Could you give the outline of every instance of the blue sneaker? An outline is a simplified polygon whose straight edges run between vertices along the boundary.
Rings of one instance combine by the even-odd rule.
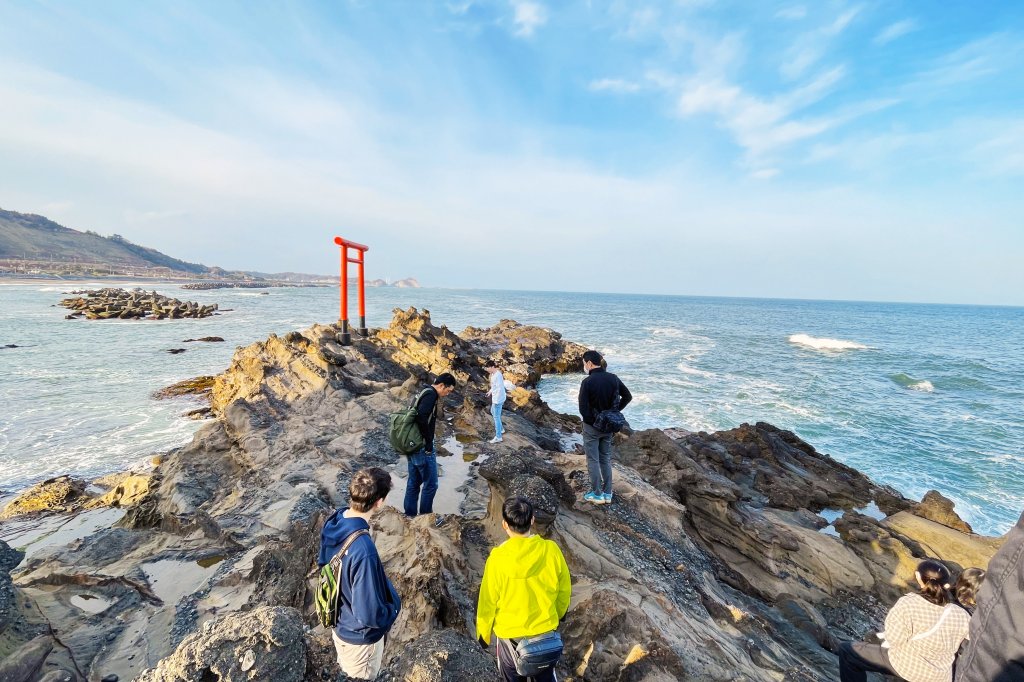
[[[604,498],[603,494],[599,493],[591,492],[587,492],[583,497],[584,501],[590,502],[596,504],[604,504]]]
[[[606,493],[602,494],[603,504],[611,504],[612,502],[612,493]]]

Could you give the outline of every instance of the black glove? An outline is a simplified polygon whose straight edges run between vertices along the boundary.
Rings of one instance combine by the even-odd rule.
[[[482,649],[488,649],[488,645],[482,637],[483,636],[478,636],[478,642]]]

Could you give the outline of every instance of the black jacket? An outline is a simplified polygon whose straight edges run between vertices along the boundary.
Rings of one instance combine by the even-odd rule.
[[[433,442],[435,436],[436,420],[436,409],[439,396],[438,391],[431,386],[426,389],[418,404],[416,421],[419,429],[425,441],[425,448],[427,452],[434,452]]]
[[[600,368],[595,368],[589,372],[589,376],[582,381],[579,393],[579,410],[585,424],[592,425],[598,412],[615,408],[615,397],[619,396],[618,410],[626,407],[632,399],[631,393],[616,375]]]
[[[1016,524],[1009,532],[1006,541],[990,561],[985,578],[977,597],[977,605],[970,622],[969,639],[966,650],[956,663],[956,682],[1010,682],[1024,680],[1024,512]]]

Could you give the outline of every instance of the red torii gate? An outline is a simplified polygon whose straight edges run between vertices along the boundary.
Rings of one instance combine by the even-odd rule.
[[[340,291],[341,295],[340,306],[341,343],[346,346],[351,344],[348,315],[348,263],[354,263],[358,265],[357,273],[358,281],[359,334],[364,337],[368,336],[368,329],[366,328],[364,266],[365,252],[369,250],[367,246],[346,240],[340,237],[334,237],[334,243],[341,247],[340,274]],[[349,248],[358,251],[358,257],[349,258]]]

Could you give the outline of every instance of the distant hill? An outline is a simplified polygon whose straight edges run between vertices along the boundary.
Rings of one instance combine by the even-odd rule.
[[[271,273],[252,271],[228,271],[218,267],[182,261],[150,248],[135,244],[119,235],[105,237],[91,231],[84,232],[65,227],[43,216],[0,209],[0,272],[29,273],[36,275],[123,275],[153,277],[183,277],[216,280],[261,280],[292,283],[338,283],[338,275],[321,275],[291,272]],[[389,284],[398,287],[419,287],[415,279],[410,278]],[[367,286],[375,286],[374,281],[368,281]]]
[[[42,216],[22,213],[0,209],[0,259],[17,259],[33,261],[88,262],[130,267],[163,267],[180,272],[196,274],[210,273],[210,268],[200,264],[186,262],[166,255],[156,250],[135,244],[118,235],[104,237],[93,232],[82,232],[65,227]]]

